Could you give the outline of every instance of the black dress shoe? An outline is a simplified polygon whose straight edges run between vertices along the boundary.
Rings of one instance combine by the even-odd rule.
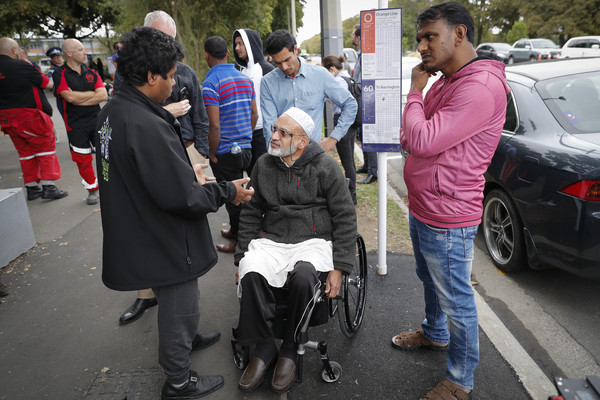
[[[266,364],[260,357],[253,357],[242,375],[238,384],[239,389],[243,391],[250,391],[258,387],[263,381],[266,373],[270,367],[277,357],[277,354]]]
[[[364,165],[355,171],[357,172],[355,173],[367,173],[368,171],[367,167]]]
[[[55,185],[43,185],[42,199],[51,199],[51,200],[64,198],[68,195],[68,191],[58,189]]]
[[[296,380],[297,370],[295,361],[289,358],[285,357],[280,357],[275,368],[273,375],[271,386],[272,390],[279,393],[283,393],[288,391]]]
[[[26,186],[27,194],[27,200],[33,200],[38,198],[42,196],[43,190],[39,185],[35,185],[37,186],[31,186],[33,187]]]
[[[205,349],[215,343],[219,340],[221,335],[219,331],[213,331],[203,334],[197,333],[193,340],[192,345],[192,351]]]
[[[132,322],[140,318],[143,314],[146,309],[157,305],[158,303],[156,298],[146,299],[142,299],[136,298],[133,304],[120,316],[119,321],[120,324],[127,324]]]
[[[181,388],[175,388],[166,382],[163,386],[161,394],[161,399],[164,400],[189,399],[194,399],[202,397],[216,391],[224,385],[224,379],[221,375],[213,376],[198,376],[196,372],[190,370],[190,376],[188,382]]]
[[[367,174],[367,176],[363,179],[359,181],[356,182],[359,184],[369,184],[374,182],[377,181],[377,177],[373,175],[369,174]]]

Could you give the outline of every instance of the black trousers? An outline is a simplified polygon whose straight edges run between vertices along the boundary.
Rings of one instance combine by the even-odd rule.
[[[257,159],[264,154],[267,153],[267,147],[264,135],[263,134],[263,129],[255,129],[253,133],[251,144],[252,150],[252,158],[247,170],[248,175],[250,175],[252,171],[254,165]]]
[[[341,163],[345,173],[345,177],[349,179],[349,188],[354,202],[356,199],[356,169],[354,161],[354,142],[357,128],[350,127],[344,137],[336,143],[336,149],[340,158]],[[335,114],[334,119],[335,125],[337,125],[337,119],[339,119],[339,115]]]
[[[243,345],[272,342],[274,338],[273,327],[273,321],[275,317],[276,305],[273,289],[264,277],[258,273],[252,272],[245,275],[241,280],[242,292],[238,330],[239,343]],[[315,288],[319,279],[319,274],[311,263],[300,261],[295,266],[294,270],[289,273],[288,279],[285,285],[288,289],[287,302],[288,306],[287,319],[282,338],[285,343],[294,343],[296,327],[302,318],[305,309],[315,293]]]
[[[169,286],[153,288],[158,304],[159,363],[166,375],[169,383],[178,384],[185,382],[189,378],[190,363],[190,354],[192,347],[192,343],[198,328],[200,315],[198,283],[197,278],[189,281]]]
[[[210,162],[210,165],[217,182],[230,181],[243,178],[244,171],[247,171],[252,159],[252,149],[242,149],[242,152],[238,154],[227,153],[222,155],[217,156],[217,163]],[[229,215],[231,232],[236,236],[239,229],[239,218],[241,210],[241,205],[237,206],[230,203],[226,203],[226,208]]]

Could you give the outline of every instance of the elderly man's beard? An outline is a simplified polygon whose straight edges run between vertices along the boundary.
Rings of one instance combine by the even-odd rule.
[[[268,154],[272,156],[282,157],[286,157],[291,155],[293,154],[298,150],[299,144],[292,141],[289,146],[281,146],[277,148],[273,148],[273,147],[269,145],[268,150]]]

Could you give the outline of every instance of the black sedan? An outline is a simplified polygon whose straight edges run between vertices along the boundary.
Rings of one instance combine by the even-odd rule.
[[[553,266],[582,276],[600,278],[600,58],[589,58],[510,66],[506,68],[507,79],[512,91],[508,96],[507,114],[502,137],[487,173],[482,228],[487,248],[496,266],[504,272],[516,271],[527,266],[537,269]]]
[[[509,43],[495,42],[491,42],[489,43],[482,43],[476,47],[476,51],[477,55],[481,57],[486,56],[492,56],[492,55],[497,57],[507,65],[509,58],[509,53],[512,47]]]

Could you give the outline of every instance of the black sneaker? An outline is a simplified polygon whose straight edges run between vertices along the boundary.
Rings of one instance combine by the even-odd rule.
[[[68,193],[67,191],[58,189],[55,185],[43,185],[43,188],[42,199],[60,199],[65,197],[69,194]]]
[[[224,385],[224,379],[221,375],[215,376],[198,376],[195,371],[190,371],[190,376],[186,385],[181,388],[175,388],[166,382],[163,386],[160,399],[165,400],[194,399],[202,397],[216,391]]]
[[[43,190],[39,185],[36,185],[36,186],[29,187],[31,186],[26,186],[27,194],[27,200],[33,200],[38,198],[42,196]]]

